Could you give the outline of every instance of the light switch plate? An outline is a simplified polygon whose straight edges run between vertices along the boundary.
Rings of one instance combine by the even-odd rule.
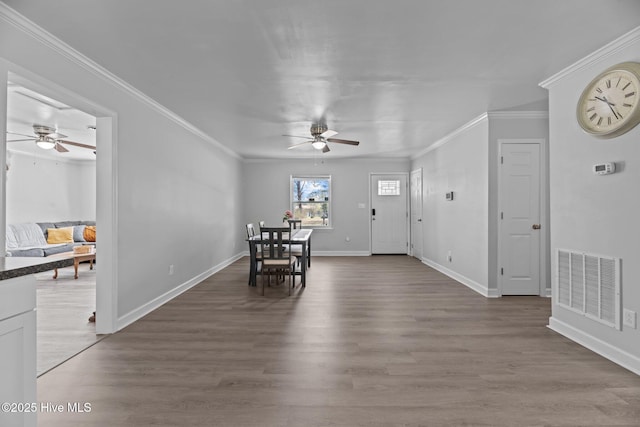
[[[628,309],[623,309],[623,324],[630,327],[634,329],[636,329],[636,312]]]

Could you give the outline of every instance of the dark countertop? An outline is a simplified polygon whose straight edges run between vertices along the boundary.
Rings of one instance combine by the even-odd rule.
[[[0,281],[42,272],[73,265],[73,257],[69,258],[27,257],[0,257]]]

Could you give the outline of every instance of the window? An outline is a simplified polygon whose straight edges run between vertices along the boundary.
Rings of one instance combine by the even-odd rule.
[[[324,228],[329,228],[331,224],[331,176],[291,176],[291,210],[295,219],[301,219],[303,227]]]
[[[385,196],[400,195],[400,180],[378,180],[378,196]]]

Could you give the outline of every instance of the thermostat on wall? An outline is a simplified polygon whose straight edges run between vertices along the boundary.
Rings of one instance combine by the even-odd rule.
[[[593,172],[598,175],[603,175],[610,174],[614,173],[616,169],[615,167],[615,163],[611,162],[606,162],[608,163],[603,163],[597,164],[593,166]]]

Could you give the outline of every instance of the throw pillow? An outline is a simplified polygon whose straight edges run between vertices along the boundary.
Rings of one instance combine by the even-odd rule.
[[[51,228],[47,230],[48,234],[47,243],[52,244],[69,243],[73,243],[73,227],[66,227],[64,228]]]
[[[83,236],[86,242],[95,242],[96,240],[96,226],[86,226],[84,230]]]
[[[76,225],[78,226],[73,226],[73,238],[74,242],[84,242],[86,241],[83,236],[85,227],[87,227],[84,225]]]

